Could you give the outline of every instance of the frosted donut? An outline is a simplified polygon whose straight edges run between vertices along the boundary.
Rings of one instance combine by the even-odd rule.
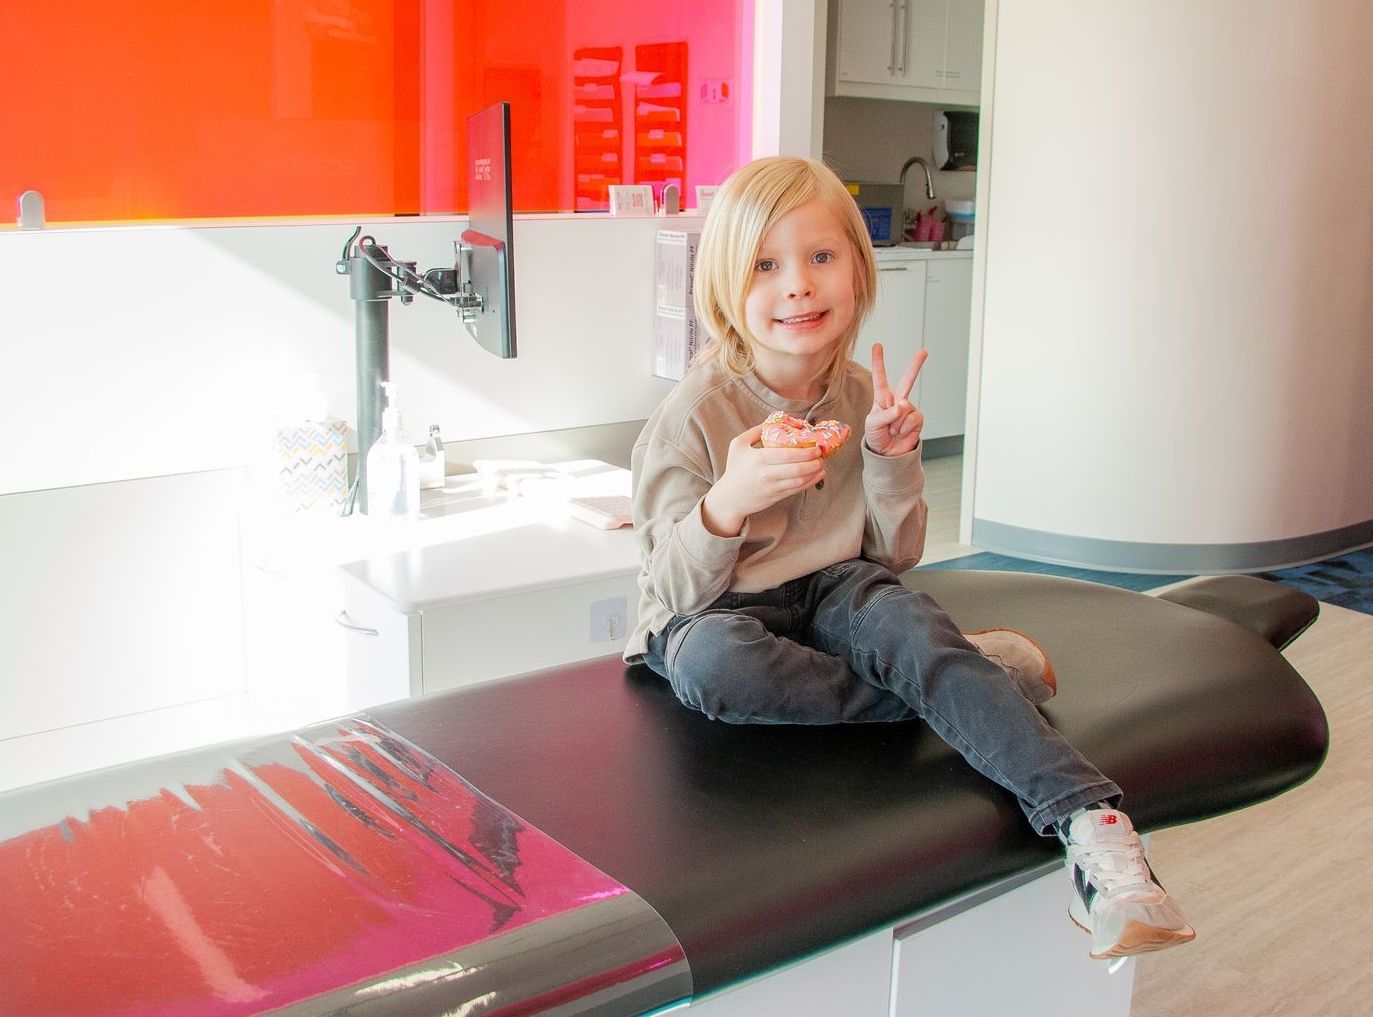
[[[766,418],[761,436],[763,447],[780,448],[795,448],[818,447],[822,458],[830,456],[845,444],[851,433],[850,426],[836,420],[826,420],[812,424],[779,411]]]

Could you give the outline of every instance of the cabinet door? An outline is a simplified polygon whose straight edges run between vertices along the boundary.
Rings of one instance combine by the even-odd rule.
[[[984,0],[947,0],[947,38],[939,84],[945,91],[963,93],[956,96],[951,95],[949,100],[967,104],[977,102],[980,90],[982,56]]]
[[[947,258],[929,261],[927,270],[924,315],[924,345],[930,356],[922,371],[920,407],[926,416],[924,438],[936,438],[965,433],[965,427],[972,284],[972,258]]]
[[[897,47],[893,32],[898,0],[840,0],[838,7],[837,36],[838,59],[836,73],[839,81],[892,84]]]
[[[756,980],[697,999],[681,1012],[681,1017],[781,1017],[785,1015],[842,1015],[846,1017],[888,1017],[889,1011],[893,950],[891,929],[883,929],[865,937],[813,955],[802,962],[772,972]]]
[[[350,707],[347,685],[348,651],[353,634],[338,619],[344,605],[343,574],[335,568],[257,560],[244,571],[244,590],[248,692],[252,715],[267,730],[288,730],[345,713]]]
[[[344,611],[337,616],[336,622],[346,632],[347,688],[347,709],[358,710],[419,695],[421,687],[420,615],[414,612],[406,612],[365,584],[348,577],[345,581]]]
[[[984,0],[837,0],[831,11],[831,54],[837,53],[830,85],[833,94],[892,99],[958,106],[975,106],[979,100]]]
[[[913,934],[897,934],[891,1017],[925,1017],[948,1014],[985,1015],[1013,1014],[1017,1017],[1129,1017],[1135,961],[1132,957],[1119,967],[1089,958],[1090,939],[1066,918],[1066,901],[1071,891],[1066,874],[1060,869]],[[988,977],[989,959],[994,959],[995,977]]]
[[[897,73],[901,83],[914,87],[933,89],[942,87],[945,70],[946,30],[948,0],[897,0],[905,7],[898,17],[898,31],[903,34],[898,49]]]
[[[914,355],[922,348],[926,293],[926,264],[924,260],[913,259],[896,261],[878,261],[878,294],[874,308],[860,335],[854,351],[854,358],[860,365],[871,365],[871,345],[877,341],[883,344],[888,380],[895,385]],[[921,378],[911,396],[917,405],[921,405]]]

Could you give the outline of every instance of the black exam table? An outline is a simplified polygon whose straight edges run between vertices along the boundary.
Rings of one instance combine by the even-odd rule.
[[[712,722],[682,706],[651,671],[605,658],[381,707],[289,735],[185,753],[0,794],[0,906],[13,913],[0,930],[0,949],[21,974],[0,981],[0,1013],[48,1013],[65,992],[92,1004],[81,1013],[126,1015],[551,1013],[635,1014],[724,987],[1055,860],[1062,849],[1031,832],[1013,798],[975,773],[920,722],[829,727],[741,727]],[[1317,698],[1278,651],[1317,617],[1313,598],[1248,576],[1196,580],[1158,598],[1080,581],[1031,574],[915,570],[902,581],[933,596],[966,631],[1002,624],[1033,633],[1055,661],[1060,693],[1042,708],[1047,718],[1125,790],[1125,808],[1142,831],[1198,820],[1256,803],[1302,783],[1322,765],[1329,729]],[[89,990],[57,985],[75,957],[98,958],[125,944],[119,963],[84,965]]]

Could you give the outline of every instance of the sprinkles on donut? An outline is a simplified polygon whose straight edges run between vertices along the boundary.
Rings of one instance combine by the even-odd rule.
[[[851,432],[850,426],[836,420],[825,420],[813,424],[778,411],[765,418],[761,439],[763,447],[792,448],[818,447],[822,458],[826,458],[840,449],[847,441]]]

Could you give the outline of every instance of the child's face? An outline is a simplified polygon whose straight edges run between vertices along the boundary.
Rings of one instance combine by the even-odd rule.
[[[763,239],[745,302],[745,321],[753,339],[754,360],[766,378],[769,366],[791,373],[803,364],[820,370],[829,359],[831,347],[844,335],[855,314],[854,253],[839,218],[821,201],[814,200],[796,208],[781,218]]]

